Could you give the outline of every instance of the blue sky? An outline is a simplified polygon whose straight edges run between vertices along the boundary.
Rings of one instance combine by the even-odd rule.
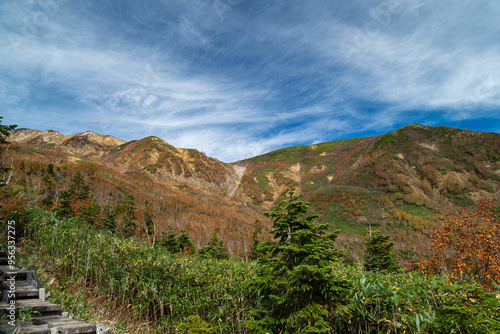
[[[121,1],[49,0],[3,0],[0,4],[0,111],[4,123],[41,130],[52,129],[67,134],[92,131],[130,140],[155,135],[178,147],[195,148],[228,163],[279,148],[384,133],[413,122],[434,126],[443,125],[492,132],[500,132],[500,0],[389,0],[385,1],[329,0],[195,0]]]

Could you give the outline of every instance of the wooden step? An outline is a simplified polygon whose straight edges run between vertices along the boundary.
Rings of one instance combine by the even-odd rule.
[[[52,316],[47,316],[33,317],[32,320],[33,324],[40,325],[47,325],[51,328],[59,327],[59,331],[62,333],[66,333],[70,334],[77,333],[96,333],[96,326],[87,323],[83,321],[73,319],[61,316],[54,315]],[[62,331],[62,329],[66,329]]]
[[[61,315],[62,311],[60,305],[54,304],[47,301],[43,301],[39,299],[23,299],[15,302],[14,306],[15,314],[18,314],[20,309],[31,309],[31,311],[38,311],[40,316],[45,315]],[[0,315],[4,314],[8,314],[10,310],[10,303],[0,303]]]
[[[6,265],[0,265],[0,276],[2,276],[5,278],[9,278],[13,277],[17,280],[26,280],[27,276],[30,271],[23,269],[15,268],[17,267],[11,268],[10,266]]]
[[[18,288],[30,287],[34,288],[32,284],[27,281],[23,280],[18,280],[12,281],[8,280],[4,282],[3,281],[2,285],[4,289],[10,289],[11,283],[9,282],[14,282],[15,287]]]
[[[51,334],[51,332],[47,325],[43,325],[39,326],[35,325],[23,325],[18,333],[23,334]],[[0,328],[0,333],[13,333],[16,328],[17,327],[9,326],[4,326]]]
[[[91,327],[87,327],[83,325],[66,325],[62,327],[56,327],[58,328],[58,332],[62,334],[78,334],[82,333],[89,334],[97,334],[96,330],[95,325],[86,324],[86,325]]]
[[[14,290],[15,299],[31,299],[39,297],[39,290],[33,287],[32,285],[25,281],[16,281],[18,280],[14,281],[13,280],[15,289]],[[12,288],[11,281],[7,281],[2,283],[3,290],[3,302],[6,302],[12,298],[7,299],[7,295],[12,294]]]
[[[8,319],[0,322],[0,334],[16,332],[22,334],[97,334],[112,333],[111,329],[104,329],[103,325],[95,325],[89,324],[84,321],[76,320],[62,315],[63,313],[59,305],[45,301],[45,289],[43,289],[36,271],[32,270],[28,270],[8,265],[8,252],[0,250],[0,296],[3,298],[0,301],[0,317],[10,314],[12,308],[10,299],[8,295],[11,293],[11,288],[15,288],[15,293],[14,312],[17,318],[21,310],[27,309],[33,312],[40,312],[31,315],[31,319],[19,329],[15,326],[8,325]]]
[[[57,315],[61,315],[62,311],[60,305],[51,303],[47,301],[39,300],[41,299],[24,299],[16,301],[16,302],[21,308],[30,309],[33,311],[36,311],[40,313],[39,315],[42,316]]]

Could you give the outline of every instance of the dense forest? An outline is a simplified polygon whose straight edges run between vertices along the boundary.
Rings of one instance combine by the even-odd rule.
[[[167,165],[156,164],[148,173],[127,167],[124,174],[90,154],[72,162],[53,146],[7,144],[8,136],[16,127],[0,125],[2,150],[0,212],[4,245],[7,221],[15,221],[19,264],[38,271],[54,302],[61,304],[77,317],[90,321],[105,321],[120,333],[500,333],[500,226],[493,197],[498,181],[490,170],[498,165],[497,135],[479,145],[461,135],[453,149],[453,157],[460,156],[465,170],[452,163],[451,153],[439,160],[430,160],[415,153],[398,159],[382,158],[381,147],[388,144],[384,152],[391,152],[405,136],[404,132],[374,139],[363,150],[373,150],[375,160],[361,157],[356,146],[365,139],[317,148],[293,148],[304,150],[303,155],[280,151],[240,163],[247,171],[241,178],[239,188],[221,190],[233,181],[220,186],[215,170],[231,170],[195,151],[166,154]],[[183,182],[153,178],[154,172],[166,167],[176,169]],[[282,162],[296,157],[303,160],[287,162],[315,170],[298,178]],[[343,157],[333,164],[326,161],[332,151],[342,149]],[[119,144],[120,149],[138,153],[137,144]],[[165,145],[155,140],[140,142],[142,150],[149,145]],[[357,160],[355,167],[341,171],[339,165]],[[406,162],[415,159],[419,175]],[[192,186],[195,172],[202,189]],[[330,176],[339,182],[326,188]],[[407,130],[418,135],[422,128]],[[475,202],[467,195],[477,193]]]

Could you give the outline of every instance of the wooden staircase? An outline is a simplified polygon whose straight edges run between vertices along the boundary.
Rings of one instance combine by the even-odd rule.
[[[112,334],[111,329],[106,329],[101,325],[97,325],[89,324],[84,321],[73,319],[67,312],[63,312],[60,306],[49,302],[45,300],[45,289],[41,287],[41,284],[36,272],[9,266],[8,263],[8,254],[4,251],[0,251],[0,283],[1,287],[0,316],[3,320],[0,323],[0,333],[51,334],[78,334],[82,333],[95,334]],[[32,312],[31,316],[22,324],[19,323],[20,315],[21,310]],[[14,326],[12,320],[15,319]]]

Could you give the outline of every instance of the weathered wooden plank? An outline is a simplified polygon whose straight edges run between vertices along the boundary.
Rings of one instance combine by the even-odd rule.
[[[19,312],[22,308],[27,309],[31,308],[32,311],[40,312],[40,315],[61,315],[62,311],[59,305],[47,302],[41,301],[37,299],[23,299],[15,301],[17,302],[14,305],[14,310],[15,314],[19,314]],[[9,313],[11,309],[10,303],[0,303],[0,315]]]
[[[13,291],[21,293],[26,293],[31,292],[36,293],[36,296],[38,296],[38,294],[39,290],[30,285],[24,285],[16,284],[12,287],[9,283],[8,287],[6,286],[2,287],[5,288],[2,290],[6,291],[13,292]]]
[[[11,269],[12,268],[8,265],[0,265],[0,271],[4,272],[6,271],[10,271]],[[15,269],[19,269],[19,270],[21,269],[14,266],[13,268]]]
[[[49,321],[54,321],[59,320],[63,321],[68,320],[74,320],[74,319],[66,317],[60,316],[50,315],[52,316],[37,316],[32,318],[33,323],[39,324],[43,324],[48,322]]]
[[[37,299],[23,299],[16,302],[20,307],[30,308],[34,311],[36,311],[40,312],[40,315],[61,315],[62,311],[60,305],[55,304]]]
[[[16,292],[17,291],[37,291],[39,290],[30,285],[25,285],[17,283],[15,284],[14,284]],[[9,283],[9,289],[11,285]],[[9,290],[7,287],[6,290]]]
[[[30,283],[20,279],[15,279],[17,280],[9,280],[2,283],[3,290],[13,290],[21,292],[34,291],[39,291],[35,287],[30,284]]]
[[[36,298],[40,295],[39,294],[38,290],[26,290],[22,291],[16,290],[15,294],[15,298],[16,300],[23,299],[29,299]]]
[[[9,314],[11,309],[11,307],[9,303],[2,303],[4,302],[0,303],[0,315],[7,314]],[[14,305],[14,310],[15,314],[18,314],[19,312],[20,306],[15,304]]]
[[[49,328],[52,327],[70,325],[88,325],[86,322],[79,320],[68,318],[62,316],[56,315],[52,315],[50,316],[37,316],[32,318],[32,322],[35,324],[40,325],[45,324],[49,325]]]
[[[76,320],[68,319],[70,320],[53,320],[47,321],[41,324],[45,324],[49,326],[49,328],[59,327],[74,326],[78,326],[82,327],[93,326],[85,322]],[[35,323],[35,321],[32,322]]]
[[[96,329],[95,325],[86,324],[84,325],[69,325],[61,327],[58,328],[60,334],[78,334],[82,333],[90,334],[94,334],[96,333]]]
[[[8,266],[0,266],[0,276],[2,276],[5,278],[14,278],[17,280],[26,280],[26,279],[28,275],[29,271],[25,269],[18,269],[16,268],[12,269]]]
[[[33,287],[29,282],[20,280],[17,280],[13,282],[16,287],[21,287],[28,286]],[[8,289],[10,286],[10,281],[7,281],[2,283],[3,287]]]
[[[35,326],[37,325],[23,325],[18,333],[23,334],[51,334],[51,332],[47,325]],[[13,333],[16,328],[17,327],[9,326],[5,326],[0,328],[0,333]]]
[[[15,266],[12,266],[12,267],[8,265],[0,265],[0,270],[1,272],[18,271],[22,269]]]
[[[1,302],[0,303],[0,310],[5,309],[3,308],[8,308],[10,304],[9,303]]]

